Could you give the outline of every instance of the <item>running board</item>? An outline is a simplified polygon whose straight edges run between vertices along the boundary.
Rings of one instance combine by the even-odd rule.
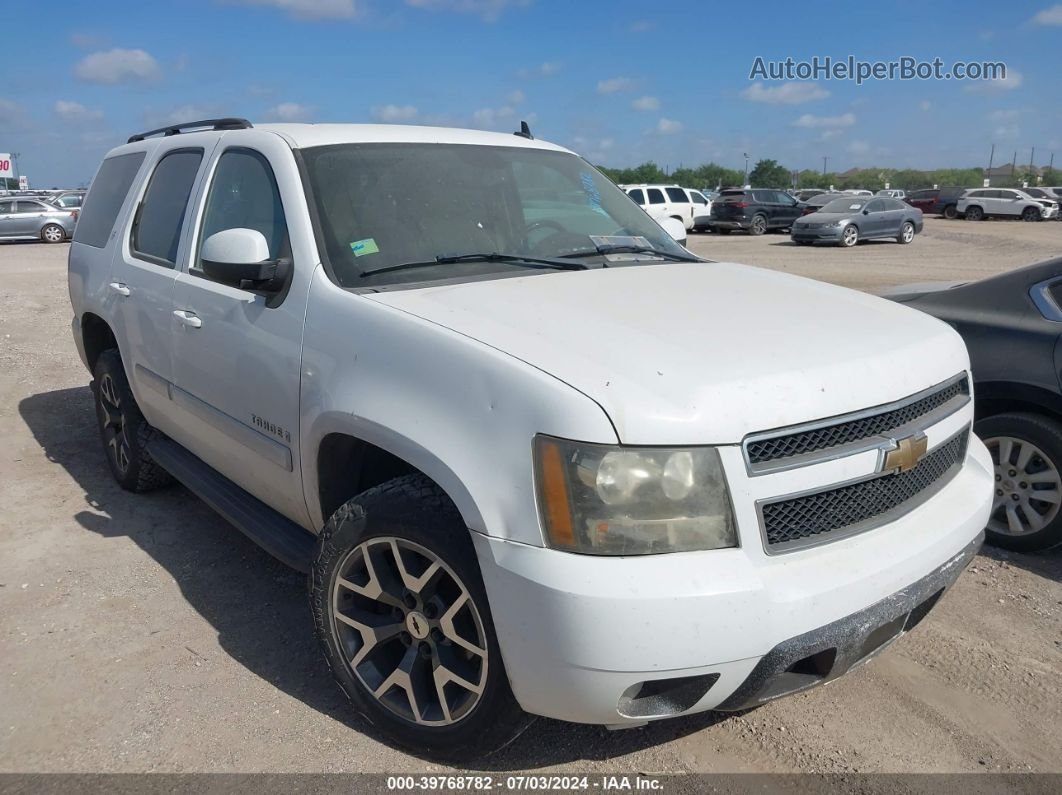
[[[147,445],[147,451],[155,462],[233,525],[270,554],[292,568],[307,574],[312,564],[316,543],[315,536],[248,493],[177,443],[167,438],[157,437]]]

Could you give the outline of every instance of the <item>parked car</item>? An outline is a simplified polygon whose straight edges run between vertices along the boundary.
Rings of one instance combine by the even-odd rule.
[[[79,211],[59,208],[35,198],[20,197],[0,199],[0,239],[37,239],[47,243],[62,243],[74,233]]]
[[[1015,189],[975,189],[967,192],[958,200],[956,208],[959,214],[968,220],[978,221],[988,217],[1019,218],[1025,221],[1037,221],[1054,218],[1058,213],[1058,203],[1035,199],[1023,191]]]
[[[846,195],[838,192],[823,192],[808,199],[800,202],[799,208],[802,216],[810,214],[819,210],[827,204],[839,197]]]
[[[841,192],[848,195],[857,196],[863,196],[870,197],[874,195],[871,191],[863,189],[849,189],[841,191]]]
[[[939,193],[936,206],[930,211],[936,214],[940,215],[947,219],[952,220],[959,217],[958,209],[958,201],[971,189],[962,187],[950,186],[939,189]]]
[[[950,323],[964,338],[970,354],[974,385],[976,420],[974,430],[991,452],[995,473],[995,498],[987,529],[988,540],[999,547],[1028,552],[1062,544],[1062,389],[1057,352],[1062,344],[1062,257],[967,284],[910,285],[893,289],[887,296]]]
[[[712,204],[709,226],[713,232],[725,235],[736,229],[746,231],[752,235],[761,235],[770,230],[784,230],[790,228],[794,220],[800,216],[800,206],[797,200],[781,190],[753,189],[738,189],[724,189]]]
[[[881,197],[893,198],[902,200],[906,198],[906,194],[904,190],[896,189],[884,189],[876,192],[874,195]]]
[[[932,214],[936,213],[938,203],[940,195],[940,189],[924,189],[911,192],[904,197],[904,201],[914,207],[918,208],[925,214]]]
[[[697,191],[689,191],[677,185],[642,185],[621,185],[627,194],[652,217],[658,219],[670,217],[682,222],[687,231],[695,229],[695,217],[705,215],[704,207],[706,200]],[[696,201],[694,194],[703,201]]]
[[[73,340],[89,372],[103,452],[117,484],[136,493],[179,480],[272,554],[306,574],[317,639],[340,686],[376,732],[423,755],[469,759],[506,745],[537,715],[616,728],[713,709],[739,710],[834,679],[918,625],[978,551],[992,499],[989,453],[973,433],[967,354],[958,333],[931,317],[873,296],[772,271],[700,260],[674,242],[683,226],[669,218],[659,225],[580,156],[530,135],[386,125],[264,125],[221,119],[141,133],[107,154],[92,183],[68,258]]]
[[[50,204],[67,209],[80,208],[82,205],[85,193],[84,191],[71,191],[55,195],[47,199]]]
[[[708,231],[710,227],[712,199],[703,194],[701,191],[690,189],[685,189],[693,205],[693,219],[692,230],[697,232]]]
[[[910,244],[923,227],[923,217],[921,211],[896,199],[880,197],[869,198],[843,196],[835,199],[814,213],[805,216],[792,225],[791,238],[795,244],[829,243],[849,247],[855,246],[861,240],[884,238],[892,238],[903,244]]]
[[[813,197],[828,193],[829,191],[822,189],[801,189],[792,194],[797,200],[799,202],[805,202]]]
[[[1062,189],[1043,188],[1035,187],[1029,187],[1022,190],[1029,195],[1046,206],[1053,206],[1057,209],[1053,216],[1054,220],[1062,220],[1062,193]]]

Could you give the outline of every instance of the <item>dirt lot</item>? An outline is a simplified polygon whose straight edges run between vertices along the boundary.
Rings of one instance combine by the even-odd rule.
[[[87,377],[71,344],[65,276],[66,245],[0,244],[0,435],[6,440],[0,465],[0,771],[421,771],[442,769],[381,744],[349,710],[314,647],[302,579],[268,557],[179,487],[139,498],[118,490],[106,470],[94,428]],[[619,733],[540,720],[507,751],[483,764],[487,769],[645,772],[756,771],[1062,771],[1062,554],[1020,555],[983,554],[926,621],[871,664],[826,687],[739,716],[706,715]],[[743,261],[870,290],[910,281],[975,278],[1062,253],[1062,223],[949,222],[931,219],[913,246],[871,242],[854,250],[795,248],[784,235],[692,237],[691,248],[711,258]]]

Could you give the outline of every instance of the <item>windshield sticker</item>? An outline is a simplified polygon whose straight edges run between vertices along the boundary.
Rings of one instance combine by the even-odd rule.
[[[851,210],[859,210],[862,206],[862,204],[857,203],[849,206],[850,211]]]
[[[602,214],[606,214],[601,205],[601,201],[600,194],[594,183],[592,173],[584,171],[580,173],[580,177],[584,191],[587,196],[588,203],[591,209]]]
[[[379,248],[373,238],[369,238],[350,243],[350,248],[355,257],[359,257],[370,254],[379,253]]]

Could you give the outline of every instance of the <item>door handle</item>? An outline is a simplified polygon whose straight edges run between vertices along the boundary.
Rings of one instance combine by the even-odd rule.
[[[194,313],[186,310],[174,310],[173,314],[183,325],[193,328],[201,328],[203,324],[201,319]]]
[[[117,282],[112,282],[109,286],[112,292],[124,297],[128,297],[132,291],[123,283]]]

